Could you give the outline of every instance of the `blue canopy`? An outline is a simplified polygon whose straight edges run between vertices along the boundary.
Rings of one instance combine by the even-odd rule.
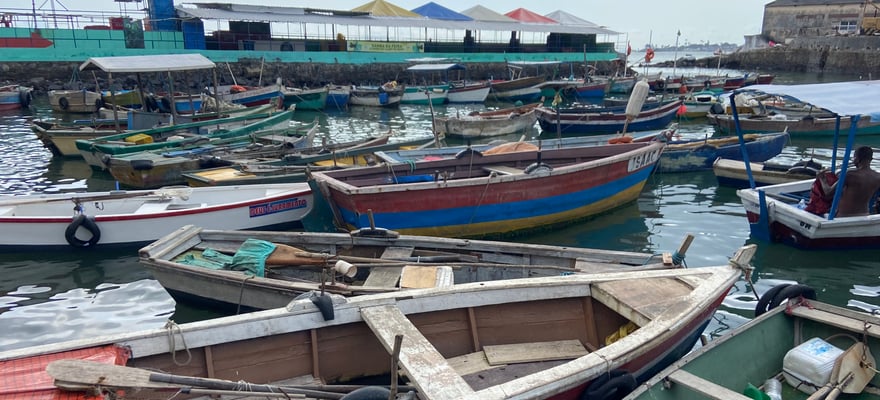
[[[460,21],[472,21],[472,18],[449,9],[433,2],[429,2],[417,8],[412,9],[411,11],[426,17],[434,19]]]

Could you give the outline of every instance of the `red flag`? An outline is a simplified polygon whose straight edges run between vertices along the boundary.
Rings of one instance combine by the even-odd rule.
[[[626,54],[628,57],[631,53],[631,47],[629,42],[628,41],[627,46]]]

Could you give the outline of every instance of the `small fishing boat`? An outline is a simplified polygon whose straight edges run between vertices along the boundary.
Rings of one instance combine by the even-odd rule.
[[[390,107],[395,107],[400,105],[405,89],[405,85],[400,85],[395,81],[391,81],[379,86],[356,86],[350,91],[349,104],[357,106]]]
[[[427,400],[567,399],[605,388],[602,376],[610,372],[628,374],[634,383],[642,382],[689,351],[741,272],[732,266],[688,268],[515,279],[462,284],[446,288],[416,289],[343,298],[324,293],[290,302],[286,307],[184,324],[169,323],[168,327],[26,348],[0,353],[0,361],[30,366],[44,382],[79,391],[106,390],[119,397],[166,398],[172,393],[264,396],[273,391],[287,398],[302,394],[315,398],[338,398],[373,394],[373,398],[418,398]],[[69,394],[55,387],[57,395]]]
[[[489,94],[491,89],[491,82],[486,81],[451,81],[447,96],[447,103],[484,103]]]
[[[239,85],[232,85],[218,86],[216,90],[216,97],[220,100],[235,104],[240,104],[248,107],[267,104],[272,104],[280,108],[283,103],[284,96],[281,85],[276,84],[259,87],[254,87]]]
[[[124,245],[141,244],[155,240],[182,225],[191,224],[218,229],[287,229],[301,225],[301,220],[312,208],[313,198],[307,183],[207,188],[171,187],[149,190],[47,194],[0,197],[0,248],[7,250],[20,250],[24,248],[69,247],[94,247],[98,245]]]
[[[393,231],[367,230],[348,233],[276,232],[211,230],[189,225],[168,234],[139,251],[140,263],[177,299],[233,310],[250,310],[283,307],[296,296],[313,290],[347,296],[493,280],[572,274],[679,268],[693,237],[688,235],[677,252],[676,262],[657,254],[600,250],[517,243],[400,235]]]
[[[823,166],[811,159],[791,164],[784,164],[772,162],[751,162],[750,167],[755,186],[763,186],[814,179]],[[745,162],[741,160],[733,160],[719,157],[713,164],[713,171],[720,186],[726,186],[740,189],[750,187],[749,176],[746,170]]]
[[[548,132],[559,132],[563,134],[605,134],[621,132],[628,131],[653,130],[666,128],[673,120],[682,105],[680,100],[658,103],[646,103],[638,114],[631,118],[626,115],[626,107],[587,107],[583,106],[559,108],[541,106],[536,108],[538,122],[542,130]]]
[[[3,86],[0,86],[0,111],[15,110],[29,107],[33,99],[33,88],[20,85],[7,85]]]
[[[434,129],[437,134],[472,139],[505,135],[524,131],[534,127],[537,120],[535,109],[540,103],[531,104],[481,112],[475,111],[462,116],[458,115],[445,117],[437,116],[433,117]]]
[[[783,284],[771,288],[763,294],[757,304],[770,307],[745,324],[697,349],[658,373],[626,396],[624,400],[723,399],[771,399],[768,393],[775,393],[777,399],[833,399],[841,392],[848,393],[840,398],[875,399],[880,398],[876,389],[880,382],[876,372],[877,365],[874,355],[880,353],[880,319],[876,315],[831,305],[816,300],[815,291],[805,285]],[[733,370],[730,366],[747,366]]]
[[[49,103],[53,111],[64,113],[95,113],[103,106],[103,102],[101,93],[96,92],[84,89],[79,90],[50,90],[48,93],[49,99]]]
[[[670,140],[659,162],[658,171],[663,173],[678,172],[704,171],[712,169],[714,161],[720,157],[727,159],[742,160],[742,146],[744,146],[750,161],[760,162],[768,160],[780,154],[785,146],[790,141],[787,131],[767,134],[752,134],[744,135],[742,144],[737,137],[729,137],[677,140]]]
[[[455,237],[476,237],[497,236],[567,224],[614,208],[636,198],[656,165],[665,145],[659,142],[639,143],[634,142],[598,146],[521,151],[479,156],[466,154],[456,158],[359,168],[314,172],[311,181],[330,205],[336,225],[347,230],[369,227],[373,224],[407,234]]]
[[[328,87],[324,87],[312,89],[304,88],[283,87],[282,92],[284,99],[282,108],[287,110],[290,106],[295,105],[297,110],[324,110],[328,101],[327,99],[329,92]]]
[[[351,87],[342,85],[327,85],[328,93],[326,101],[326,108],[332,110],[342,110],[347,108],[350,98]]]

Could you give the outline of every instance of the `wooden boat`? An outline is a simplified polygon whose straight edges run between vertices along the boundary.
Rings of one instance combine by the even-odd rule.
[[[483,103],[487,98],[491,89],[491,84],[487,81],[479,81],[475,82],[467,81],[451,81],[447,96],[447,103]]]
[[[784,164],[765,162],[750,162],[752,177],[756,186],[762,186],[806,180],[815,178],[822,165],[812,160],[806,160],[793,164]],[[750,187],[749,177],[743,160],[732,160],[718,157],[713,164],[713,170],[719,185],[738,188],[745,188]]]
[[[333,110],[347,109],[350,98],[351,86],[335,85],[328,85],[328,92],[326,104],[326,108]]]
[[[84,157],[76,145],[77,140],[92,140],[97,138],[124,132],[133,135],[153,131],[173,130],[178,129],[186,130],[191,133],[206,132],[217,124],[215,120],[222,118],[240,117],[248,115],[268,113],[275,106],[268,105],[254,107],[226,109],[222,111],[173,116],[171,114],[133,110],[129,110],[124,114],[129,115],[125,124],[120,121],[119,127],[121,131],[117,131],[116,119],[85,120],[68,123],[53,121],[43,121],[35,120],[30,129],[37,135],[44,147],[50,150],[54,156],[65,157]],[[175,125],[169,124],[172,120],[176,121]],[[196,122],[203,122],[198,124],[192,124]]]
[[[711,267],[514,279],[341,298],[326,295],[294,301],[282,308],[110,336],[33,347],[0,353],[0,360],[32,364],[31,370],[41,370],[45,364],[49,379],[76,390],[93,390],[97,385],[121,397],[155,398],[181,391],[194,394],[219,393],[221,387],[260,396],[269,391],[323,397],[329,391],[347,390],[354,396],[378,392],[389,398],[388,388],[353,386],[343,387],[326,385],[364,382],[375,385],[391,384],[392,391],[426,400],[576,398],[608,371],[626,370],[637,383],[646,380],[652,372],[666,366],[688,352],[740,273],[730,266]],[[123,367],[70,359],[87,352],[110,351]],[[220,381],[187,378],[222,379],[224,386],[212,386]],[[353,380],[370,376],[373,381]]]
[[[678,125],[674,124],[670,128],[654,131],[643,131],[628,133],[626,138],[618,134],[581,136],[577,136],[554,139],[527,140],[515,142],[493,140],[489,143],[455,146],[429,147],[413,149],[390,150],[378,151],[374,154],[381,161],[387,163],[410,163],[416,161],[461,157],[476,157],[497,152],[522,151],[532,151],[538,148],[547,149],[605,145],[611,143],[643,142],[653,140],[664,141],[675,134]]]
[[[491,87],[489,97],[495,101],[510,102],[522,101],[523,102],[530,102],[537,101],[541,96],[541,89],[537,85],[545,81],[545,77],[533,76],[535,77],[523,77],[506,80],[495,80],[491,81]]]
[[[347,296],[493,280],[585,273],[629,271],[681,267],[668,259],[664,262],[659,254],[639,253],[449,238],[399,235],[392,231],[366,231],[350,233],[275,232],[212,230],[189,225],[167,235],[139,251],[140,263],[179,301],[192,301],[233,310],[250,310],[283,307],[295,296],[311,291],[320,291]],[[689,236],[677,252],[682,258],[693,237]],[[259,256],[246,256],[260,249]]]
[[[876,389],[880,379],[875,373],[876,363],[873,355],[880,354],[880,333],[877,316],[831,305],[797,295],[789,301],[783,291],[806,293],[812,290],[801,285],[786,285],[769,289],[764,295],[773,293],[783,295],[782,306],[774,307],[734,330],[691,352],[639,386],[624,399],[632,400],[711,399],[736,399],[771,398],[758,392],[769,392],[774,379],[782,398],[791,399],[817,398],[824,399],[836,382],[849,374],[854,385],[842,398],[879,399]],[[748,366],[732,371],[727,366],[733,365]]]
[[[810,190],[815,178],[799,181],[759,187],[755,189],[749,188],[737,190],[737,194],[744,206],[750,226],[753,235],[805,249],[827,249],[880,248],[880,214],[873,214],[866,216],[840,217],[831,218],[813,214],[798,207],[799,200],[809,202]],[[764,197],[763,206],[760,197]]]
[[[364,158],[382,149],[398,148],[398,145],[389,145],[390,133],[376,137],[341,143],[337,143],[302,149],[298,152],[285,156],[280,160],[260,162],[240,163],[227,166],[187,171],[181,174],[189,186],[216,186],[264,183],[305,182],[307,178],[307,172],[322,169],[340,168],[349,165],[366,165],[370,162]]]
[[[0,226],[3,230],[0,247],[9,250],[26,247],[41,248],[52,246],[92,247],[96,245],[133,244],[153,241],[184,224],[192,224],[219,229],[252,229],[263,228],[278,229],[295,227],[312,208],[312,194],[306,184],[293,184],[204,188],[172,187],[149,190],[24,195],[26,196],[3,196],[0,200]]]
[[[101,93],[83,89],[81,90],[50,90],[48,93],[50,105],[53,111],[65,113],[94,113],[103,106]]]
[[[142,108],[143,106],[141,98],[141,92],[138,90],[120,90],[113,93],[109,91],[102,91],[101,94],[104,107],[105,106],[117,106],[129,108]]]
[[[286,109],[295,104],[297,110],[324,110],[328,101],[327,98],[329,91],[328,87],[314,88],[316,89],[301,88],[283,87],[282,92],[284,99],[282,108]]]
[[[400,104],[439,105],[446,103],[449,89],[449,84],[437,84],[435,85],[407,85],[402,95]]]
[[[765,114],[749,114],[739,118],[739,123],[743,132],[754,133],[763,133],[786,130],[792,135],[796,137],[823,136],[833,136],[837,125],[837,117],[816,117],[809,115],[801,117],[797,117],[780,114],[769,115]],[[711,114],[706,117],[720,134],[735,134],[735,124],[733,114]],[[857,124],[857,135],[873,135],[880,134],[880,123],[873,121],[870,116],[863,116]],[[847,129],[850,125],[850,117],[842,117],[840,123],[841,129]]]
[[[744,135],[744,143],[740,143],[738,137],[708,138],[703,139],[673,140],[669,141],[659,162],[658,172],[688,172],[712,169],[714,161],[720,157],[728,159],[742,160],[742,144],[744,147],[750,161],[760,162],[768,160],[780,154],[785,146],[790,141],[787,131],[767,134],[752,134]]]
[[[275,131],[289,127],[293,111],[278,111],[272,114],[252,114],[156,128],[150,130],[127,132],[85,140],[76,140],[75,145],[87,163],[95,169],[106,169],[110,157],[158,149],[178,148],[215,143],[227,144],[235,141],[248,140],[250,134],[263,131]]]
[[[523,131],[534,127],[537,119],[535,109],[540,103],[531,104],[480,112],[475,111],[463,116],[451,116],[441,117],[435,116],[433,120],[435,133],[443,135],[473,139],[505,135]]]
[[[355,87],[350,91],[349,104],[359,106],[388,107],[395,107],[399,105],[405,90],[405,86],[397,84],[396,80],[379,86],[359,86]]]
[[[107,168],[112,176],[124,187],[145,189],[186,183],[183,173],[196,170],[279,159],[287,155],[297,153],[310,147],[319,128],[318,119],[304,126],[285,128],[278,131],[271,130],[252,133],[246,139],[235,138],[229,143],[216,142],[202,146],[187,147],[182,149],[166,149],[111,156],[107,162]]]
[[[29,107],[33,98],[33,88],[15,84],[11,85],[0,86],[0,111],[15,110]]]
[[[552,132],[559,132],[563,134],[602,134],[623,132],[626,125],[626,131],[654,130],[666,128],[673,120],[682,104],[681,100],[662,102],[658,105],[645,105],[639,113],[627,123],[626,106],[605,108],[581,107],[556,108],[541,106],[536,109],[539,125],[543,131]]]
[[[454,237],[474,237],[493,236],[562,225],[606,211],[636,198],[661,155],[664,145],[660,143],[628,143],[610,145],[507,153],[389,165],[312,173],[313,182],[330,205],[337,226],[348,230],[368,227],[373,223],[402,233]]]
[[[248,107],[266,104],[272,104],[280,107],[284,97],[281,85],[275,84],[261,87],[251,87],[239,85],[232,85],[218,86],[216,92],[217,99],[235,104],[240,104]]]
[[[698,92],[691,92],[684,95],[683,102],[686,108],[685,113],[681,116],[688,118],[705,118],[710,112],[717,113],[723,113],[724,109],[723,102],[718,99],[718,95],[711,91],[702,90]]]

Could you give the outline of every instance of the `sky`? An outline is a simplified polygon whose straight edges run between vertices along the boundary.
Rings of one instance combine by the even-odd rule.
[[[680,45],[699,43],[723,43],[744,44],[743,36],[760,33],[763,16],[763,8],[770,0],[740,0],[729,3],[722,3],[716,0],[680,0],[668,1],[646,0],[579,0],[564,2],[552,1],[492,0],[385,0],[409,10],[419,7],[431,1],[455,11],[462,11],[478,4],[503,14],[521,7],[543,15],[557,10],[561,10],[623,34],[630,42],[633,49],[641,49],[649,42],[656,46],[674,46],[677,38]],[[187,0],[186,3],[210,2],[349,10],[369,2],[369,0],[332,0],[326,1],[278,0]],[[99,10],[118,11],[121,5],[112,0],[36,0],[36,6],[45,10],[51,9],[50,2],[55,1],[56,12],[64,7],[70,10]],[[134,2],[124,5],[129,9],[137,9]],[[175,5],[180,5],[184,1],[175,0]],[[140,7],[147,7],[145,1]]]

